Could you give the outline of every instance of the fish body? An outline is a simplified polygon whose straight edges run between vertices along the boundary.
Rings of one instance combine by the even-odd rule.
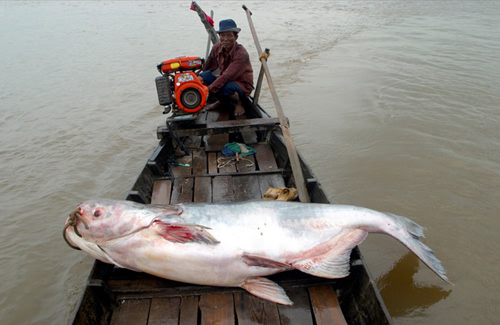
[[[349,275],[349,258],[352,249],[363,241],[369,232],[379,232],[389,234],[404,244],[438,275],[447,281],[444,268],[428,247],[419,240],[423,235],[423,228],[407,218],[359,207],[340,205],[316,204],[276,201],[262,201],[213,204],[203,203],[186,203],[170,206],[142,205],[127,201],[96,200],[81,203],[76,209],[81,218],[73,228],[66,226],[65,233],[69,241],[96,258],[115,265],[177,281],[206,285],[242,287],[256,296],[283,304],[291,304],[283,289],[264,277],[279,272],[294,269],[320,277],[339,278]]]

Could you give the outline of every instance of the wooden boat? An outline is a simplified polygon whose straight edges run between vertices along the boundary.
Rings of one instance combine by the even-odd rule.
[[[119,268],[96,260],[72,319],[72,324],[301,324],[392,324],[390,316],[357,246],[350,256],[350,276],[340,279],[327,279],[315,277],[298,271],[284,272],[268,277],[284,288],[295,305],[289,306],[279,305],[256,297],[239,288],[201,286],[167,280],[150,275]],[[260,200],[269,188],[298,187],[300,193],[308,192],[306,201],[314,203],[330,203],[315,175],[302,156],[298,155],[298,161],[287,151],[290,147],[290,136],[288,128],[280,128],[280,123],[287,123],[280,108],[277,119],[262,115],[263,110],[258,103],[265,63],[262,59],[262,66],[254,94],[245,105],[246,113],[243,119],[236,119],[227,110],[201,111],[193,115],[172,115],[157,131],[159,143],[141,172],[126,199],[140,203],[173,204],[184,202],[223,202]],[[224,145],[231,142],[243,143],[252,147],[256,153],[238,161],[226,163],[221,151]],[[200,7],[193,1],[193,8],[197,11],[209,34],[210,39],[215,43],[217,36]],[[250,20],[250,12],[243,6]]]
[[[282,306],[256,297],[239,288],[211,287],[175,282],[120,268],[96,261],[88,279],[87,284],[73,317],[72,324],[247,324],[332,324],[336,323],[363,324],[391,324],[391,318],[369,273],[359,249],[355,247],[351,256],[351,273],[347,278],[333,280],[314,277],[297,271],[285,272],[269,277],[283,287],[294,303],[294,306]],[[144,203],[171,204],[182,202],[218,202],[259,200],[269,187],[294,187],[294,178],[277,118],[263,117],[259,106],[250,102],[245,119],[232,120],[230,114],[222,110],[199,113],[195,119],[167,119],[166,125],[158,127],[159,145],[148,160],[128,195],[127,200]],[[256,154],[235,164],[223,166],[217,164],[223,145],[233,141],[245,143],[256,150]],[[304,159],[299,156],[311,203],[330,203],[319,182]]]

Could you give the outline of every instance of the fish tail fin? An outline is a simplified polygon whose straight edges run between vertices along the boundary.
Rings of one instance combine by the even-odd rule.
[[[435,255],[432,249],[423,243],[420,239],[425,237],[424,232],[425,228],[421,226],[409,219],[401,216],[386,213],[384,214],[394,222],[388,224],[387,229],[384,229],[385,232],[397,239],[407,247],[425,264],[440,277],[447,282],[451,283],[446,276],[446,272],[440,260]]]

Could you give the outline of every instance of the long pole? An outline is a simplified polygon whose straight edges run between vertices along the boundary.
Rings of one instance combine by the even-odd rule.
[[[211,41],[211,36],[209,33],[208,37],[206,51],[205,60],[209,59],[208,58],[209,53],[210,49]],[[212,9],[210,15],[210,16],[213,20],[214,17],[214,13]]]
[[[292,170],[300,201],[305,203],[310,202],[308,193],[306,187],[305,181],[296,148],[291,135],[290,127],[284,113],[274,86],[266,60],[264,56],[261,56],[262,50],[253,23],[250,10],[243,4],[243,9],[245,10],[256,47],[261,62],[264,69],[265,74],[274,102],[280,123]]]
[[[264,70],[262,66],[261,67],[259,73],[257,84],[254,92],[254,96],[253,101],[255,105],[257,105],[259,100],[261,87],[263,78],[264,76]],[[266,53],[269,54],[269,49],[266,48]]]
[[[218,36],[213,26],[208,21],[204,12],[198,4],[194,1],[192,1],[192,7],[198,14],[207,31],[208,34],[210,35],[211,41],[214,44],[219,42],[220,41]]]

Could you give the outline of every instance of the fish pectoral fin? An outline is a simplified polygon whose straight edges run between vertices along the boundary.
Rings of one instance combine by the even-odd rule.
[[[341,278],[349,275],[349,268],[350,254],[353,248],[360,243],[366,238],[367,234],[366,230],[356,229],[346,230],[328,241],[328,242],[320,246],[323,247],[314,248],[306,252],[305,255],[314,256],[292,263],[293,267],[305,273],[320,277],[329,278]],[[325,244],[328,249],[329,250],[322,254],[314,255],[315,248],[322,252],[325,248]]]
[[[285,305],[293,305],[293,303],[286,294],[283,288],[274,282],[266,278],[260,277],[249,277],[239,286],[246,290],[250,293],[256,296],[266,300]]]
[[[113,264],[118,267],[131,270],[137,272],[143,272],[140,270],[130,266],[126,266],[119,262],[115,259],[104,249],[99,245],[96,246],[102,251],[109,261],[108,263],[111,262],[110,264]]]
[[[241,257],[246,265],[251,266],[270,268],[278,269],[282,271],[283,271],[294,268],[291,265],[281,262],[264,257],[247,253],[243,253]]]
[[[208,228],[203,226],[192,224],[186,224],[168,223],[161,221],[156,221],[152,224],[157,230],[160,235],[167,240],[176,243],[184,243],[195,242],[213,245],[221,243],[211,235],[207,230]]]

